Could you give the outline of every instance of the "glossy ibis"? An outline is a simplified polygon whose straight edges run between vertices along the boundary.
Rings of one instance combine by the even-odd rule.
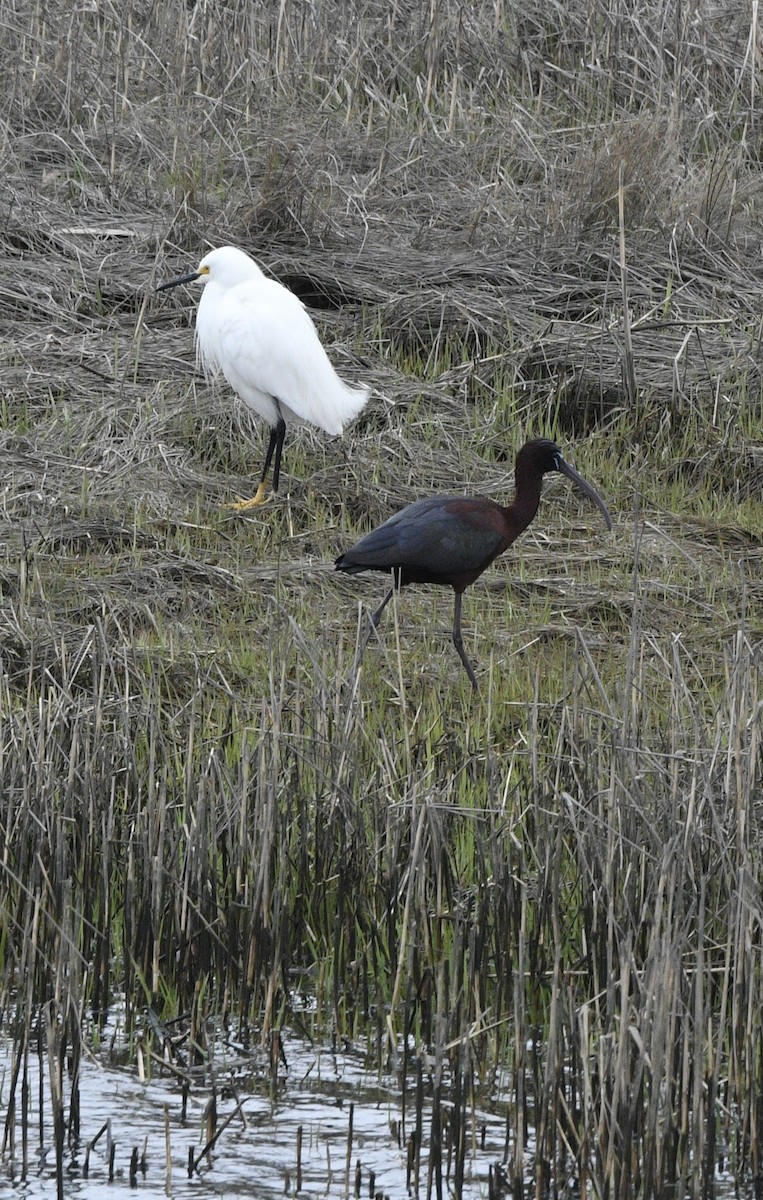
[[[480,576],[495,558],[506,550],[534,519],[539,505],[543,475],[556,470],[567,476],[599,507],[610,530],[611,519],[602,497],[563,457],[557,445],[548,439],[535,439],[524,444],[516,455],[514,499],[507,507],[487,498],[471,498],[456,496],[433,496],[412,503],[372,531],[335,560],[336,569],[351,573],[373,570],[393,573],[393,586],[371,617],[371,629],[376,627],[395,589],[414,583],[431,583],[451,586],[455,593],[453,641],[473,687],[477,688],[477,680],[463,647],[461,631],[461,605],[463,591]]]
[[[241,512],[264,502],[269,468],[274,456],[272,491],[278,491],[282,450],[288,422],[305,422],[319,427],[333,435],[341,434],[345,424],[358,414],[368,400],[368,388],[349,388],[336,374],[303,303],[288,288],[265,276],[257,264],[240,249],[227,245],[207,253],[196,270],[158,286],[157,292],[197,280],[204,284],[195,322],[198,358],[208,379],[221,374],[245,403],[269,423],[270,435],[264,466],[255,497],[232,503],[231,507]]]

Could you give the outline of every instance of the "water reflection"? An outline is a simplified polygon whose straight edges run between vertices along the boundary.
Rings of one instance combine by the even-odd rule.
[[[109,1055],[82,1058],[80,1086],[80,1145],[64,1150],[65,1195],[73,1197],[101,1197],[109,1183],[110,1162],[114,1186],[131,1186],[131,1162],[137,1187],[143,1197],[185,1196],[278,1197],[296,1193],[326,1197],[383,1195],[407,1197],[409,1179],[415,1193],[414,1162],[407,1149],[416,1125],[415,1086],[408,1084],[404,1112],[400,1084],[394,1075],[368,1071],[363,1046],[333,1050],[311,1045],[307,1040],[285,1032],[275,1085],[262,1054],[226,1045],[216,1049],[215,1079],[191,1084],[184,1098],[180,1081],[153,1064],[151,1080],[141,1081],[135,1064],[116,1065]],[[31,1198],[55,1196],[55,1160],[46,1062],[43,1060],[43,1130],[40,1138],[39,1102],[40,1064],[36,1054],[29,1057],[28,1174],[22,1181],[20,1086],[17,1090],[15,1116],[8,1118],[13,1046],[7,1042],[0,1045],[2,1120],[14,1134],[13,1154],[8,1136],[2,1163],[3,1181],[7,1193]],[[504,1158],[506,1119],[498,1104],[479,1107],[467,1104],[463,1197],[487,1196],[490,1169]],[[420,1115],[421,1149],[418,1171],[419,1193],[427,1195],[432,1108],[428,1085]],[[214,1090],[217,1130],[228,1120],[213,1148],[189,1179],[189,1154],[197,1160],[210,1134],[205,1119]],[[447,1121],[449,1106],[444,1104],[443,1177],[449,1153]],[[88,1154],[86,1145],[107,1125]],[[70,1100],[64,1080],[65,1104]]]

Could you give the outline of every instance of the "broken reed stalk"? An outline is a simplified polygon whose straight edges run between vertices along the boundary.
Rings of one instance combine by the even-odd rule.
[[[431,1101],[431,1120],[430,1127],[426,1198],[432,1200],[433,1195],[439,1200],[443,1198],[443,1107],[442,1086],[440,1080],[436,1079],[433,1087]]]
[[[445,1066],[444,1050],[447,1015],[447,1003],[445,962],[440,963],[436,983],[437,1014],[436,1021],[436,1037],[434,1051],[433,1078],[431,1088],[431,1111],[427,1171],[427,1200],[431,1200],[433,1193],[438,1200],[442,1200],[443,1185],[443,1073]],[[422,808],[421,817],[425,813]]]
[[[89,1162],[90,1154],[104,1133],[107,1134],[107,1140],[110,1146],[111,1141],[110,1126],[110,1119],[107,1119],[94,1136],[85,1146],[85,1157],[83,1167],[83,1176],[87,1178],[89,1171]]]
[[[26,1179],[29,1167],[29,1117],[31,1098],[28,1072],[29,1060],[29,1047],[26,1034],[23,1039],[24,1044],[23,1053],[23,1072],[21,1094],[21,1105],[22,1109],[21,1118],[22,1140],[22,1179]]]
[[[133,1147],[130,1160],[128,1175],[130,1186],[134,1188],[137,1187],[137,1181],[139,1161],[138,1149],[137,1147]]]
[[[16,1114],[16,1091],[23,1060],[28,1052],[27,1047],[28,1027],[24,1026],[24,1033],[15,1050],[8,1085],[8,1099],[3,1131],[2,1154],[3,1158],[7,1153],[13,1160],[15,1154]]]
[[[52,1000],[45,1008],[45,1038],[48,1056],[48,1076],[50,1100],[52,1110],[57,1200],[63,1200],[64,1192],[64,1153],[65,1125],[62,1080],[63,1063],[61,1052],[61,1030],[55,1004]]]
[[[526,953],[527,937],[527,891],[520,878],[519,915],[517,950],[518,956],[514,974],[514,985],[512,998],[514,1039],[513,1050],[511,1100],[507,1108],[507,1150],[510,1131],[513,1137],[513,1152],[508,1160],[510,1165],[510,1182],[514,1200],[522,1200],[524,1193],[525,1163],[525,1151],[527,1124],[526,1099],[525,1095],[527,1026],[525,1007]],[[511,1132],[508,1125],[510,1112],[512,1117]]]
[[[621,160],[619,168],[618,193],[619,257],[623,318],[624,368],[623,372],[626,395],[629,404],[635,412],[637,401],[637,393],[631,325],[626,253],[625,226],[625,162]]]
[[[221,1124],[211,1134],[209,1124],[207,1128],[207,1139],[202,1149],[197,1156],[193,1154],[192,1148],[189,1148],[188,1174],[189,1178],[197,1171],[202,1160],[211,1154],[211,1152],[223,1133],[234,1119],[241,1114],[246,1101],[246,1097],[235,1104],[234,1109],[229,1113]]]
[[[350,1101],[348,1115],[347,1142],[345,1164],[345,1195],[349,1198],[350,1190],[350,1179],[353,1144],[354,1103]]]
[[[455,1074],[450,1115],[448,1170],[447,1174],[449,1184],[452,1178],[453,1195],[460,1198],[463,1192],[465,1163],[467,1147],[467,1098],[468,1094],[467,1075],[467,1063],[468,1055],[465,1042],[461,1048]]]

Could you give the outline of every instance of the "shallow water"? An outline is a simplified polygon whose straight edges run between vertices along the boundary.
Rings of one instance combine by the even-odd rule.
[[[422,1143],[418,1182],[408,1181],[406,1145],[415,1125],[415,1083],[409,1076],[404,1115],[399,1079],[394,1072],[369,1071],[363,1045],[332,1050],[284,1030],[283,1051],[274,1084],[265,1052],[220,1043],[212,1052],[217,1095],[217,1130],[231,1116],[212,1152],[189,1178],[189,1151],[197,1158],[206,1144],[205,1113],[213,1091],[210,1081],[193,1083],[187,1092],[185,1118],[181,1082],[155,1064],[152,1078],[141,1081],[135,1061],[119,1066],[107,1053],[82,1057],[80,1089],[80,1143],[64,1152],[64,1196],[86,1200],[131,1190],[130,1165],[134,1147],[145,1160],[145,1170],[138,1168],[133,1188],[146,1198],[173,1197],[311,1197],[336,1198],[354,1196],[399,1200],[428,1195],[427,1177],[432,1115],[431,1097],[426,1094],[422,1111]],[[15,1120],[7,1126],[13,1046],[0,1038],[0,1121],[6,1133],[6,1148],[0,1160],[0,1196],[47,1200],[57,1194],[47,1064],[43,1068],[44,1108],[42,1138],[39,1127],[39,1059],[29,1054],[30,1096],[28,1170],[23,1179],[20,1108],[21,1085],[17,1084]],[[498,1087],[496,1095],[469,1108],[463,1199],[487,1198],[490,1171],[505,1161],[506,1107]],[[739,1195],[729,1174],[719,1170],[715,1179],[716,1199]],[[447,1136],[443,1137],[443,1196],[453,1196],[453,1177],[447,1178]],[[532,1132],[526,1146],[528,1194],[532,1194]],[[578,1195],[574,1179],[559,1183],[559,1195]],[[108,1127],[87,1156],[86,1148],[107,1122]],[[113,1181],[109,1180],[110,1145],[114,1144]],[[15,1136],[14,1152],[10,1152],[8,1135],[11,1125]],[[352,1121],[352,1141],[348,1165],[348,1135]],[[69,1090],[65,1079],[64,1098],[68,1106]]]
[[[145,1175],[138,1169],[136,1185],[142,1197],[175,1196],[281,1197],[297,1191],[297,1129],[302,1127],[300,1196],[341,1197],[355,1194],[356,1166],[360,1162],[360,1196],[408,1197],[405,1143],[414,1126],[414,1087],[408,1086],[405,1136],[399,1136],[402,1120],[400,1086],[394,1076],[367,1072],[362,1049],[348,1048],[333,1052],[284,1032],[284,1056],[272,1100],[268,1069],[252,1069],[254,1058],[231,1054],[218,1064],[217,1128],[238,1104],[225,1085],[233,1081],[242,1110],[222,1132],[209,1161],[205,1160],[193,1178],[188,1177],[189,1148],[198,1156],[204,1144],[203,1115],[211,1094],[211,1086],[191,1087],[183,1124],[181,1084],[174,1078],[160,1075],[141,1083],[134,1064],[122,1067],[91,1057],[82,1060],[80,1085],[81,1139],[79,1148],[65,1151],[65,1195],[84,1199],[130,1188],[130,1161],[134,1146],[146,1158]],[[21,1179],[21,1128],[17,1113],[14,1161],[6,1151],[1,1163],[0,1192],[14,1197],[55,1197],[55,1163],[47,1085],[41,1157],[37,1105],[39,1074],[38,1058],[30,1056],[31,1103],[28,1178]],[[504,1157],[505,1115],[492,1105],[487,1109],[471,1109],[463,1195],[467,1198],[487,1195],[489,1167]],[[6,1120],[12,1047],[4,1042],[0,1046],[0,1119]],[[425,1101],[419,1191],[426,1196],[431,1104]],[[88,1177],[84,1177],[85,1147],[108,1119],[110,1127],[90,1152]],[[109,1134],[115,1145],[113,1182],[109,1183]],[[165,1109],[168,1115],[171,1166],[168,1173],[165,1132]],[[351,1107],[353,1133],[348,1180],[347,1157]]]

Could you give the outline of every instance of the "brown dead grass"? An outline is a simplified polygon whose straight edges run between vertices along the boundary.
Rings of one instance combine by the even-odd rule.
[[[521,1136],[529,1115],[537,1131],[536,1186],[568,1178],[625,1196],[711,1186],[715,1123],[736,1146],[740,1187],[759,1172],[760,1031],[748,1014],[760,1011],[760,662],[763,627],[759,37],[744,4],[405,4],[302,4],[2,5],[9,54],[3,78],[3,278],[0,282],[0,695],[4,710],[3,1004],[91,1003],[98,1017],[118,994],[132,1030],[143,1002],[197,1013],[204,979],[221,1010],[271,1031],[292,970],[310,970],[337,1031],[362,1034],[371,1009],[442,1057],[461,1044],[484,1081],[493,1063],[512,1062],[511,1135],[505,1168],[518,1195],[529,1160]],[[156,297],[154,286],[225,241],[242,245],[307,301],[340,372],[373,387],[372,403],[340,442],[304,430],[288,439],[282,498],[252,520],[231,516],[221,502],[249,491],[262,455],[262,428],[195,373],[190,294]],[[421,591],[404,596],[354,672],[362,606],[377,604],[384,580],[336,578],[330,562],[343,545],[405,503],[434,490],[509,495],[515,449],[534,433],[555,436],[607,498],[617,525],[608,539],[563,484],[549,481],[540,517],[516,550],[467,595],[464,627],[484,685],[478,705],[466,694],[447,638],[451,599]],[[619,266],[621,177],[627,274]],[[631,351],[636,396],[625,385]]]

